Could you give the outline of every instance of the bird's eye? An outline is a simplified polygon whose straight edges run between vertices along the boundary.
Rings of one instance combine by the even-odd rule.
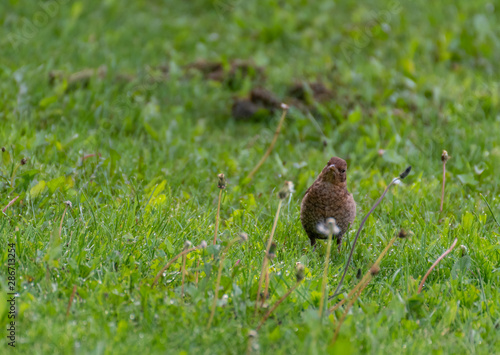
[[[345,173],[345,170],[344,169],[340,169],[340,170],[341,173]]]

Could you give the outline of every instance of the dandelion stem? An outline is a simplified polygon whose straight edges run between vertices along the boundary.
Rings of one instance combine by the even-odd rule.
[[[449,156],[446,150],[443,150],[441,157],[441,159],[443,163],[443,169],[442,186],[441,201],[440,208],[440,212],[441,214],[443,210],[444,198],[445,187],[446,175],[446,162],[448,161],[449,157]]]
[[[215,231],[213,245],[215,245],[217,240],[218,230],[219,220],[221,201],[222,193],[222,189],[220,189],[219,192],[218,205],[216,217],[215,227]]]
[[[190,252],[195,250],[199,248],[200,247],[194,247],[185,250],[173,257],[157,274],[153,282],[152,287],[153,288],[156,284],[163,273],[166,270],[180,257],[189,253]]]
[[[250,181],[261,166],[266,160],[269,156],[277,140],[281,130],[281,128],[285,118],[288,111],[288,106],[284,104],[282,104],[282,106],[283,112],[275,132],[274,135],[273,139],[264,155],[258,163],[245,179],[245,181]]]
[[[319,314],[320,318],[323,316],[324,310],[325,301],[326,287],[328,277],[328,272],[330,253],[333,235],[333,231],[329,231],[327,244],[327,248],[324,268],[323,275],[321,296],[319,308]]]
[[[442,186],[441,200],[440,209],[440,214],[443,210],[444,198],[445,189],[446,173],[446,162],[444,159],[443,164],[443,169]]]
[[[425,275],[422,280],[419,286],[418,291],[417,293],[420,294],[422,290],[424,284],[427,278],[432,271],[442,259],[452,251],[456,244],[458,240],[456,237],[454,241],[452,244],[449,249],[448,249],[434,262]]]
[[[227,253],[227,252],[231,246],[240,240],[239,236],[230,241],[226,248],[223,251],[219,262],[219,266],[217,278],[216,285],[214,292],[214,298],[213,300],[211,312],[209,320],[207,327],[209,329],[211,326],[215,313],[218,297],[218,290],[220,286],[221,277],[223,266],[224,260]]]
[[[257,296],[255,306],[254,316],[256,316],[259,302],[260,298],[260,294],[262,287],[262,283],[265,277],[266,269],[267,271],[268,260],[268,256],[269,252],[273,239],[279,217],[279,215],[283,200],[280,199],[278,206],[271,233],[270,237],[267,244],[266,251],[259,280],[258,287]]]

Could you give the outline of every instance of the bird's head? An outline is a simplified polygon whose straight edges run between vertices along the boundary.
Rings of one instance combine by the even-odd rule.
[[[332,157],[328,162],[321,174],[322,180],[330,182],[337,185],[345,185],[346,179],[347,163],[343,159],[336,157]]]

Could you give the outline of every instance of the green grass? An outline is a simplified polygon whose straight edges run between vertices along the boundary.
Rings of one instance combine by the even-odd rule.
[[[247,332],[256,328],[261,316],[253,317],[259,275],[278,202],[277,193],[286,179],[295,182],[296,192],[283,206],[274,239],[278,246],[270,277],[270,307],[295,283],[294,266],[298,260],[306,266],[306,278],[261,329],[255,342],[262,353],[410,353],[468,353],[487,354],[500,353],[500,231],[480,194],[489,202],[495,216],[500,220],[500,113],[499,78],[500,45],[499,10],[492,2],[460,0],[449,6],[440,2],[254,1],[129,1],[51,1],[50,15],[43,19],[41,1],[28,4],[10,0],[0,4],[0,145],[6,148],[0,159],[0,209],[17,196],[18,200],[0,216],[1,258],[0,320],[3,333],[2,353],[7,353],[7,243],[16,243],[17,331],[16,352],[30,354],[243,353],[247,348]],[[381,263],[381,269],[349,313],[334,347],[329,344],[341,311],[320,321],[318,314],[325,247],[324,243],[313,253],[299,220],[300,198],[330,157],[343,156],[349,164],[348,185],[359,207],[353,230],[393,177],[411,163],[413,171],[400,185],[394,187],[364,227],[342,290],[345,296],[357,283],[356,270],[367,271],[389,241],[402,228],[411,232],[409,239],[397,242]],[[320,79],[335,95],[325,103],[310,102],[310,115],[292,106],[274,151],[249,185],[242,182],[267,149],[279,119],[279,111],[247,123],[231,118],[232,97],[245,97],[253,86],[263,86],[291,105],[286,89],[296,81],[310,82]],[[213,326],[207,329],[218,267],[212,256],[219,248],[212,247],[188,254],[186,297],[181,299],[181,259],[168,270],[156,288],[149,287],[158,271],[182,249],[185,241],[212,244],[218,195],[217,174],[223,171],[229,182],[223,197],[219,235],[222,247],[241,232],[249,233],[249,242],[231,247],[225,262]],[[266,78],[239,78],[233,86],[205,79],[197,73],[186,73],[185,66],[199,59],[222,62],[226,71],[234,58],[249,59],[264,68]],[[61,79],[49,85],[49,72],[60,69],[67,74],[106,65],[106,75],[92,77],[87,87],[73,87]],[[327,291],[334,292],[354,235],[352,231],[340,251],[332,250]],[[449,247],[455,237],[459,245],[432,272],[421,295],[417,296],[418,283],[435,259]],[[441,187],[441,150],[449,152],[444,212],[439,214]],[[68,317],[66,311],[74,284],[78,289]],[[155,67],[168,65],[168,77],[161,76]],[[66,201],[72,202],[58,234]],[[194,283],[197,261],[201,270],[197,288]],[[131,82],[116,79],[121,75],[135,75]],[[15,168],[24,156],[28,164]],[[101,153],[83,160],[84,154]]]

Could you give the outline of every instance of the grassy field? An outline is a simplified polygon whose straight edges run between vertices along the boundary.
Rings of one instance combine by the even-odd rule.
[[[7,1],[0,3],[0,147],[0,200],[1,270],[0,313],[2,342],[0,353],[47,354],[200,354],[319,354],[323,353],[418,354],[500,354],[500,200],[500,71],[500,10],[493,2],[460,0],[448,5],[437,1],[283,1],[197,0],[185,2],[151,0],[121,1]],[[392,189],[364,226],[339,297],[329,302],[329,307],[344,297],[358,283],[357,272],[367,272],[392,237],[405,228],[409,238],[397,241],[382,261],[381,268],[348,313],[335,345],[331,340],[345,307],[320,319],[318,312],[326,248],[322,241],[314,253],[299,221],[300,200],[331,156],[348,160],[348,187],[357,202],[358,215],[339,253],[334,246],[328,272],[328,294],[332,294],[340,278],[356,228],[385,187],[409,164],[414,168],[409,176]],[[291,107],[273,151],[251,181],[244,180],[270,146],[281,112],[272,105],[251,104],[252,116],[239,115],[232,105],[244,104],[254,88],[264,88]],[[285,180],[294,182],[296,192],[283,202],[274,238],[278,248],[270,266],[269,299],[254,317],[258,280],[279,201],[277,194]],[[9,310],[9,243],[15,247],[16,350],[8,345]],[[303,282],[274,312],[253,339],[248,337],[267,310],[294,285],[297,261],[307,268]],[[187,254],[185,284],[182,296],[182,257],[164,272],[156,288],[151,286],[156,275],[188,242],[196,246],[205,240],[210,247]],[[208,327],[222,249],[243,231],[250,240],[230,247],[223,264],[215,317]],[[217,247],[213,245],[218,196],[218,173],[224,173],[229,181],[222,195]],[[457,237],[458,245],[431,273],[420,295],[416,291],[425,272]],[[441,152],[448,150],[444,211],[440,213],[442,173]]]

